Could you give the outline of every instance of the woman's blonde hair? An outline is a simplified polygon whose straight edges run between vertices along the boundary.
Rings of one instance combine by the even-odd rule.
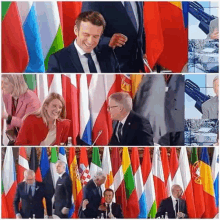
[[[6,78],[8,79],[10,83],[12,83],[14,87],[13,91],[11,95],[15,97],[18,97],[22,95],[27,92],[28,88],[28,87],[24,79],[23,74],[2,74],[2,78]]]

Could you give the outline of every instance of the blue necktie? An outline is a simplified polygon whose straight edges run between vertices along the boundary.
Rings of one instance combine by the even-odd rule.
[[[132,8],[131,3],[129,1],[125,1],[124,4],[124,6],[128,14],[128,15],[130,18],[137,32],[138,27],[137,29],[137,23],[135,17],[134,12]]]
[[[88,64],[90,72],[91,73],[97,73],[97,68],[96,70],[95,64],[92,58],[91,53],[87,53],[83,55],[88,59]]]

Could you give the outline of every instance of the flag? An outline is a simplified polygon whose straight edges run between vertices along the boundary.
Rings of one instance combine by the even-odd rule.
[[[47,74],[36,74],[37,86],[37,91],[38,97],[41,102],[42,104],[43,102],[48,95],[48,85]]]
[[[3,182],[2,180],[2,188],[1,186],[2,190],[2,201],[1,199],[2,208],[1,208],[2,210],[1,215],[2,213],[1,217],[4,218],[9,218],[8,213],[7,203],[4,191],[4,187]]]
[[[19,155],[17,169],[17,183],[19,183],[23,181],[24,179],[24,172],[25,170],[29,170],[29,164],[27,158],[26,151],[24,147],[19,147]]]
[[[217,212],[217,210],[215,202],[215,197],[214,190],[213,181],[210,164],[209,161],[208,151],[206,147],[203,147],[202,149],[200,161],[201,163],[200,173],[201,171],[201,177],[203,188],[203,192],[205,204],[205,211],[202,217],[203,218],[214,218]]]
[[[42,146],[41,151],[40,168],[42,177],[42,181],[45,185],[45,188],[48,194],[52,199],[54,192],[54,187],[51,186],[53,186],[53,182],[51,173],[49,161],[47,153],[47,148]]]
[[[37,94],[37,90],[36,88],[37,84],[36,79],[36,75],[34,74],[23,74],[23,76],[28,87],[28,88]]]
[[[142,80],[143,75],[141,74],[132,74],[131,76],[130,74],[131,84],[131,88],[132,98],[134,98],[140,84]]]
[[[125,187],[124,177],[122,169],[121,158],[120,159],[119,149],[118,147],[114,147],[113,146],[111,155],[112,169],[114,181],[114,187],[116,202],[121,205],[124,217],[126,213],[126,211],[127,204]]]
[[[56,147],[51,147],[51,153],[50,164],[50,168],[53,182],[53,186],[55,190],[57,179],[58,181],[59,176],[57,172],[56,171],[56,167],[55,167],[57,160],[58,162],[57,150],[56,152]]]
[[[42,182],[42,178],[39,165],[37,154],[36,148],[34,146],[33,148],[32,146],[31,151],[30,157],[29,164],[30,169],[34,171],[35,173],[35,177],[36,181]]]
[[[192,183],[193,189],[194,201],[196,212],[196,218],[201,218],[203,214],[205,211],[205,206],[203,192],[203,188],[201,180],[201,173],[200,171],[201,167],[201,163],[198,161],[197,148],[193,147],[191,153],[191,162],[190,160],[191,166],[190,164]]]
[[[162,164],[159,147],[154,147],[153,157],[152,164],[152,170],[154,182],[156,196],[156,200],[157,208],[159,208],[159,206],[162,200],[166,198],[165,186],[163,170]]]
[[[138,218],[147,218],[147,209],[146,196],[144,192],[144,190],[142,174],[139,157],[138,149],[137,147],[133,147],[132,150],[131,159],[131,163],[134,176],[135,184],[136,189],[138,197],[140,212]]]
[[[48,83],[49,93],[55,92],[56,93],[60,94],[62,97],[62,83],[61,74],[49,74],[47,75],[48,79]]]
[[[62,161],[66,164],[66,168],[65,172],[69,175],[69,171],[67,161],[65,149],[64,147],[59,147],[59,150],[58,159]]]
[[[83,196],[82,185],[80,179],[76,156],[75,149],[76,148],[72,147],[70,148],[69,149],[69,160],[68,160],[70,172],[70,177],[72,181],[72,190],[74,201],[75,209],[72,217],[77,218],[78,216],[78,211],[82,201]]]
[[[92,179],[96,173],[100,171],[102,171],[101,164],[101,162],[99,152],[99,148],[97,147],[93,147],[92,156],[92,160],[90,166],[90,174]]]
[[[153,176],[151,162],[149,148],[145,146],[144,151],[142,165],[142,171],[144,188],[144,192],[146,196],[147,209],[147,213],[149,218],[155,218],[157,210],[156,201],[155,190]]]
[[[6,201],[6,205],[8,208],[8,218],[15,218],[15,213],[13,208],[13,200],[15,196],[17,184],[15,167],[12,149],[12,147],[8,146],[7,146],[4,160],[3,165],[2,175],[4,188],[5,197]]]
[[[89,170],[89,166],[87,154],[86,147],[80,147],[80,151],[79,166],[79,170],[81,182],[83,186],[86,185],[91,178]]]
[[[29,61],[27,46],[25,41],[25,37],[23,32],[22,25],[17,6],[17,2],[3,2],[1,3],[2,9],[2,72],[24,72]]]
[[[132,171],[130,159],[128,149],[127,147],[123,147],[122,160],[122,168],[124,176],[125,188],[126,190],[127,206],[125,218],[136,218],[138,217],[140,212],[138,198],[137,192],[135,188],[135,183]]]
[[[219,148],[217,147],[215,147],[214,150],[212,162],[212,167],[211,165],[212,171],[212,176],[214,183],[215,200],[217,208],[219,207]]]
[[[30,1],[31,2],[25,1],[27,2],[20,2],[18,1],[17,3],[19,14],[21,18],[22,25],[26,43],[28,51],[29,59],[28,65],[27,66],[25,72],[45,72],[44,64],[44,60],[42,47],[41,40],[38,23],[37,22],[37,16],[36,12],[35,3]]]
[[[167,151],[168,150],[164,147],[162,147],[161,150],[161,157],[163,169],[164,175],[165,184],[166,192],[168,197],[171,196],[171,177],[169,165]]]
[[[186,200],[187,210],[189,218],[196,218],[196,211],[194,201],[193,188],[191,178],[189,163],[188,158],[186,147],[182,146],[180,152],[179,161],[179,165],[182,178],[183,182],[183,194]]]

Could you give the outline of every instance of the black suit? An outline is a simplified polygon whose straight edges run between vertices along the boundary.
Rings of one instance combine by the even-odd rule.
[[[98,189],[95,184],[93,180],[91,180],[84,186],[83,191],[83,200],[86,199],[90,202],[89,203],[84,211],[82,211],[82,207],[80,208],[79,213],[79,218],[97,218],[97,217],[99,214],[98,208],[99,208],[101,201],[101,196]]]
[[[44,184],[40,182],[36,182],[35,187],[35,192],[33,197],[28,196],[28,191],[26,182],[22,182],[18,184],[14,200],[14,209],[16,214],[20,213],[23,219],[24,218],[32,218],[32,214],[35,214],[35,218],[44,218],[44,213],[43,198],[47,199],[46,200],[47,212],[48,216],[52,216],[52,203],[51,198],[47,193],[45,189]],[[19,207],[20,199],[21,201],[21,210]]]
[[[69,216],[67,215],[62,214],[61,210],[65,207],[70,209],[72,205],[72,182],[68,174],[66,172],[61,176],[63,177],[59,178],[56,184],[55,193],[55,197],[54,206],[55,212],[53,213],[61,218],[66,218]]]
[[[55,53],[50,56],[48,64],[48,68],[47,72],[50,73],[84,73],[84,71],[74,43],[73,42],[70,46],[66,47]],[[106,73],[116,73],[120,72],[119,65],[115,55],[114,54],[113,50],[107,45],[100,45],[95,48],[94,51],[97,57],[101,71],[101,72]]]
[[[88,2],[83,2],[82,11],[97,11],[102,14],[106,22],[106,26],[102,37],[100,43],[105,43],[109,44],[109,42],[114,33],[119,33],[124,34],[128,39],[124,46],[115,48],[115,53],[118,59],[119,65],[120,63],[120,68],[121,72],[125,72],[129,73],[134,72],[139,72],[141,69],[144,73],[143,57],[143,53],[145,53],[145,37],[143,25],[143,2],[136,2],[138,16],[139,30],[137,31],[134,26],[125,8],[121,2],[100,2],[102,1],[95,2],[92,1]]]
[[[153,140],[153,134],[151,126],[148,120],[145,118],[132,111],[131,111],[127,118],[123,127],[122,138],[121,142],[119,142],[116,133],[118,125],[118,122],[116,125],[114,129],[113,134],[109,143],[110,146],[115,145],[120,146],[118,145],[125,146],[141,146],[139,145],[146,146],[152,146],[154,145]]]
[[[124,218],[123,215],[121,207],[119,204],[112,202],[112,205],[110,209],[112,214],[113,214],[115,218]],[[99,215],[100,217],[102,212],[104,217],[105,218],[109,218],[108,216],[106,217],[106,211],[100,211]],[[105,203],[102,205],[106,206]]]
[[[168,218],[176,218],[174,209],[173,208],[173,204],[172,199],[173,198],[169,197],[163,200],[162,201],[157,212],[156,217],[157,219],[157,217],[161,217],[162,215],[165,216],[165,212],[169,213],[168,214]],[[179,212],[181,212],[185,214],[185,218],[188,218],[187,209],[185,200],[181,199],[179,199]]]

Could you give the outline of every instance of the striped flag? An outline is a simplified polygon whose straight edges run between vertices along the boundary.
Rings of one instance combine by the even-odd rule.
[[[151,161],[150,156],[149,148],[145,146],[144,151],[142,165],[142,171],[144,188],[144,192],[146,196],[147,209],[147,213],[149,218],[155,218],[157,210],[156,201],[155,190],[153,177]]]
[[[47,74],[36,74],[37,86],[37,91],[38,97],[41,102],[42,104],[44,100],[48,95],[48,83]]]
[[[152,170],[154,181],[155,190],[156,196],[156,200],[157,208],[159,208],[159,206],[162,200],[166,198],[165,185],[163,170],[159,147],[154,147],[153,157],[152,164]]]
[[[93,147],[92,156],[92,160],[90,166],[90,174],[92,179],[96,173],[100,171],[102,171],[101,164],[101,162],[99,152],[99,148],[97,147]],[[103,185],[102,186],[103,188]]]
[[[183,182],[183,194],[186,199],[187,210],[189,218],[196,218],[196,211],[194,201],[193,189],[190,172],[190,168],[189,165],[187,152],[186,147],[182,146],[180,151],[179,164],[181,174]]]
[[[53,186],[55,190],[57,179],[58,181],[59,176],[56,171],[56,169],[55,165],[58,160],[57,151],[56,152],[56,147],[51,147],[51,153],[50,164],[50,168],[53,182]]]
[[[2,208],[1,214],[1,218],[9,218],[8,214],[8,210],[7,203],[4,191],[4,187],[3,182],[2,180],[2,188],[1,186],[2,190],[1,189],[2,194],[1,198],[2,200],[1,201],[2,207],[1,210]]]
[[[217,212],[217,208],[216,207],[214,190],[213,181],[210,164],[209,161],[208,151],[206,147],[203,147],[202,149],[200,162],[201,164],[200,173],[201,171],[201,178],[203,187],[203,191],[205,204],[205,211],[202,217],[203,218],[214,218]]]
[[[48,76],[48,83],[49,93],[55,92],[56,93],[60,94],[62,97],[62,81],[61,74],[50,74],[46,75]]]
[[[36,89],[37,83],[36,78],[36,74],[23,74],[23,76],[25,80],[25,81],[27,84],[28,88],[37,94],[37,87]]]
[[[24,147],[19,147],[19,155],[17,169],[17,183],[19,183],[23,181],[24,179],[24,172],[25,170],[29,170],[29,164],[27,158],[26,151]]]
[[[66,171],[65,171],[69,176],[69,171],[67,161],[65,149],[64,147],[59,147],[59,150],[58,159],[62,161],[66,164]]]
[[[22,27],[22,25],[17,6],[17,2],[1,2],[2,14],[2,72],[24,72],[29,61],[28,52]]]
[[[9,207],[8,210],[8,218],[15,218],[15,213],[13,208],[13,200],[15,196],[17,184],[15,167],[12,149],[12,147],[8,146],[7,146],[4,160],[3,165],[2,176],[3,180],[4,190],[6,202],[6,206]]]
[[[125,218],[136,218],[138,217],[140,212],[138,198],[137,192],[135,188],[135,183],[132,171],[130,159],[128,149],[128,147],[123,147],[122,160],[122,168],[124,176],[125,185],[127,202],[127,207],[126,211]]]
[[[118,147],[113,147],[112,150],[111,157],[112,165],[112,169],[114,181],[114,186],[116,202],[122,206],[123,215],[125,216],[126,212],[127,202],[126,197],[125,184],[124,180],[124,176],[122,168],[121,160]]]
[[[138,218],[147,218],[147,209],[146,196],[144,192],[144,190],[142,174],[139,157],[138,149],[137,147],[133,147],[132,150],[131,159],[131,163],[134,176],[135,184],[136,189],[138,197],[140,212]]]
[[[142,80],[143,75],[141,74],[132,74],[130,75],[131,83],[131,88],[132,98],[134,98],[141,82]]]
[[[79,166],[79,170],[81,182],[83,186],[86,185],[91,178],[89,170],[89,166],[87,154],[86,147],[80,147],[80,151]]]

